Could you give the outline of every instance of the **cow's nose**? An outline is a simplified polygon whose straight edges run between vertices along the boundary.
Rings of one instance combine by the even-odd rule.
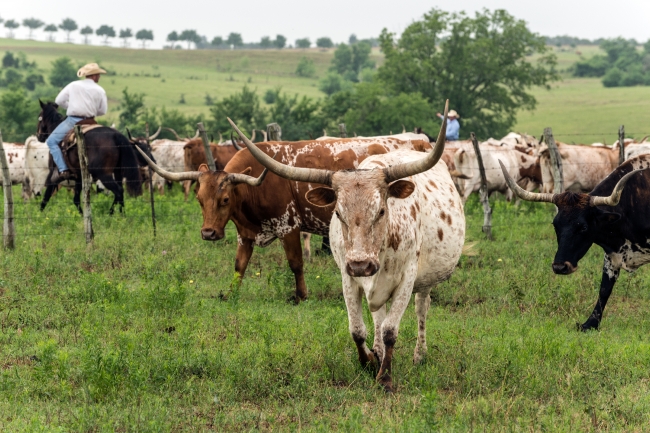
[[[569,261],[566,261],[562,263],[556,262],[552,264],[553,272],[557,274],[560,274],[565,275],[573,273],[577,268],[577,267],[572,265]]]
[[[215,230],[210,228],[206,229],[202,229],[201,231],[202,239],[205,240],[217,240],[217,234]]]
[[[379,269],[379,265],[377,262],[370,260],[365,260],[363,261],[349,261],[346,266],[346,270],[349,275],[355,277],[366,277],[371,276],[377,273]]]

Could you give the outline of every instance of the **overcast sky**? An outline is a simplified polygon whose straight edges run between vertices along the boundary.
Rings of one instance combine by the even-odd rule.
[[[1,0],[0,17],[21,21],[25,18],[34,17],[49,23],[59,24],[63,18],[69,17],[77,21],[80,27],[89,25],[95,29],[102,24],[108,24],[116,29],[131,28],[134,32],[142,28],[153,29],[155,38],[153,47],[161,47],[171,30],[195,29],[210,40],[215,36],[226,36],[231,32],[241,33],[245,42],[257,42],[263,36],[285,35],[292,45],[297,38],[308,37],[313,41],[318,37],[329,36],[336,42],[346,42],[352,32],[360,38],[377,36],[383,28],[398,33],[433,7],[454,11],[464,10],[472,13],[483,8],[493,9],[504,8],[516,17],[527,21],[530,29],[541,34],[553,36],[566,34],[590,39],[622,36],[644,42],[650,38],[650,0],[546,0],[542,1],[522,0],[465,0],[461,2],[402,0],[333,0],[325,1],[285,0],[281,1],[255,0],[216,1],[176,0],[145,1],[141,0],[116,0],[85,2],[75,2],[44,0]],[[16,31],[17,38],[27,38],[27,29],[21,28]],[[46,38],[41,30],[35,33],[37,40]],[[60,42],[64,37],[60,30],[55,36]],[[76,32],[74,41],[81,42],[81,36]],[[98,38],[94,36],[93,43],[98,43]],[[0,35],[7,30],[2,27]]]

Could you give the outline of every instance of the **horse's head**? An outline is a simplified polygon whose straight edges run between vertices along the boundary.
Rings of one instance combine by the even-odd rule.
[[[39,103],[41,107],[41,111],[38,118],[37,131],[37,139],[41,142],[45,142],[49,135],[59,124],[63,120],[63,116],[58,111],[58,104],[51,102],[43,103],[39,98]]]

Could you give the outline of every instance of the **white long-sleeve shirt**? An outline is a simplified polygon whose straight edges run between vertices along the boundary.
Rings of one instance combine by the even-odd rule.
[[[107,111],[107,98],[105,90],[91,79],[85,79],[83,80],[75,81],[67,85],[59,94],[55,99],[55,103],[67,110],[67,115],[69,116],[86,118],[104,115]]]

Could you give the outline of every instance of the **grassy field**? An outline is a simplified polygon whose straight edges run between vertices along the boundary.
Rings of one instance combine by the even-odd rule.
[[[81,220],[72,206],[70,193],[64,191],[55,196],[44,213],[39,213],[35,202],[17,206],[17,250],[0,254],[0,430],[4,432],[195,431],[565,431],[646,431],[650,421],[650,296],[646,289],[650,279],[647,267],[621,278],[610,301],[600,332],[576,333],[575,323],[585,320],[596,299],[603,253],[596,246],[581,262],[578,273],[559,277],[550,272],[555,245],[551,205],[524,203],[517,207],[498,200],[494,207],[494,242],[485,241],[480,231],[483,216],[474,196],[466,206],[468,241],[478,241],[476,256],[462,258],[450,281],[435,289],[427,327],[429,354],[421,366],[411,364],[417,329],[412,305],[404,316],[396,348],[394,378],[398,392],[388,396],[376,386],[373,377],[358,366],[355,347],[350,337],[338,270],[330,257],[317,257],[305,266],[310,299],[297,306],[286,302],[293,290],[293,280],[278,242],[255,252],[241,288],[231,289],[236,236],[231,226],[225,240],[211,244],[200,240],[200,210],[195,200],[184,203],[179,190],[157,200],[158,236],[153,239],[147,201],[129,198],[125,215],[107,216],[110,197],[92,196],[96,239],[93,246],[85,247]]]
[[[318,79],[325,74],[333,56],[332,51],[308,50],[248,50],[244,51],[210,50],[140,50],[4,39],[0,39],[0,50],[23,51],[46,72],[52,60],[67,55],[78,65],[95,60],[117,75],[105,77],[100,83],[106,88],[110,101],[109,118],[116,120],[118,105],[125,87],[131,91],[146,93],[146,106],[174,108],[189,114],[208,114],[205,98],[206,94],[214,98],[220,98],[239,91],[246,83],[262,96],[267,90],[281,86],[286,91],[318,98],[324,96],[318,89]],[[589,57],[601,51],[596,46],[580,46],[575,48],[552,47],[558,58],[558,68],[562,73],[562,81],[553,84],[551,90],[534,89],[533,93],[539,102],[534,112],[522,111],[519,115],[515,130],[540,136],[544,127],[551,126],[559,140],[571,143],[612,142],[616,140],[619,125],[624,124],[629,136],[640,138],[650,132],[650,123],[646,114],[650,109],[650,87],[604,88],[598,79],[579,79],[570,77],[565,70],[582,57]],[[315,78],[301,78],[294,75],[297,64],[304,55],[313,60],[317,70]],[[382,60],[381,54],[375,50],[372,56],[379,64]],[[182,94],[186,104],[179,103]]]

